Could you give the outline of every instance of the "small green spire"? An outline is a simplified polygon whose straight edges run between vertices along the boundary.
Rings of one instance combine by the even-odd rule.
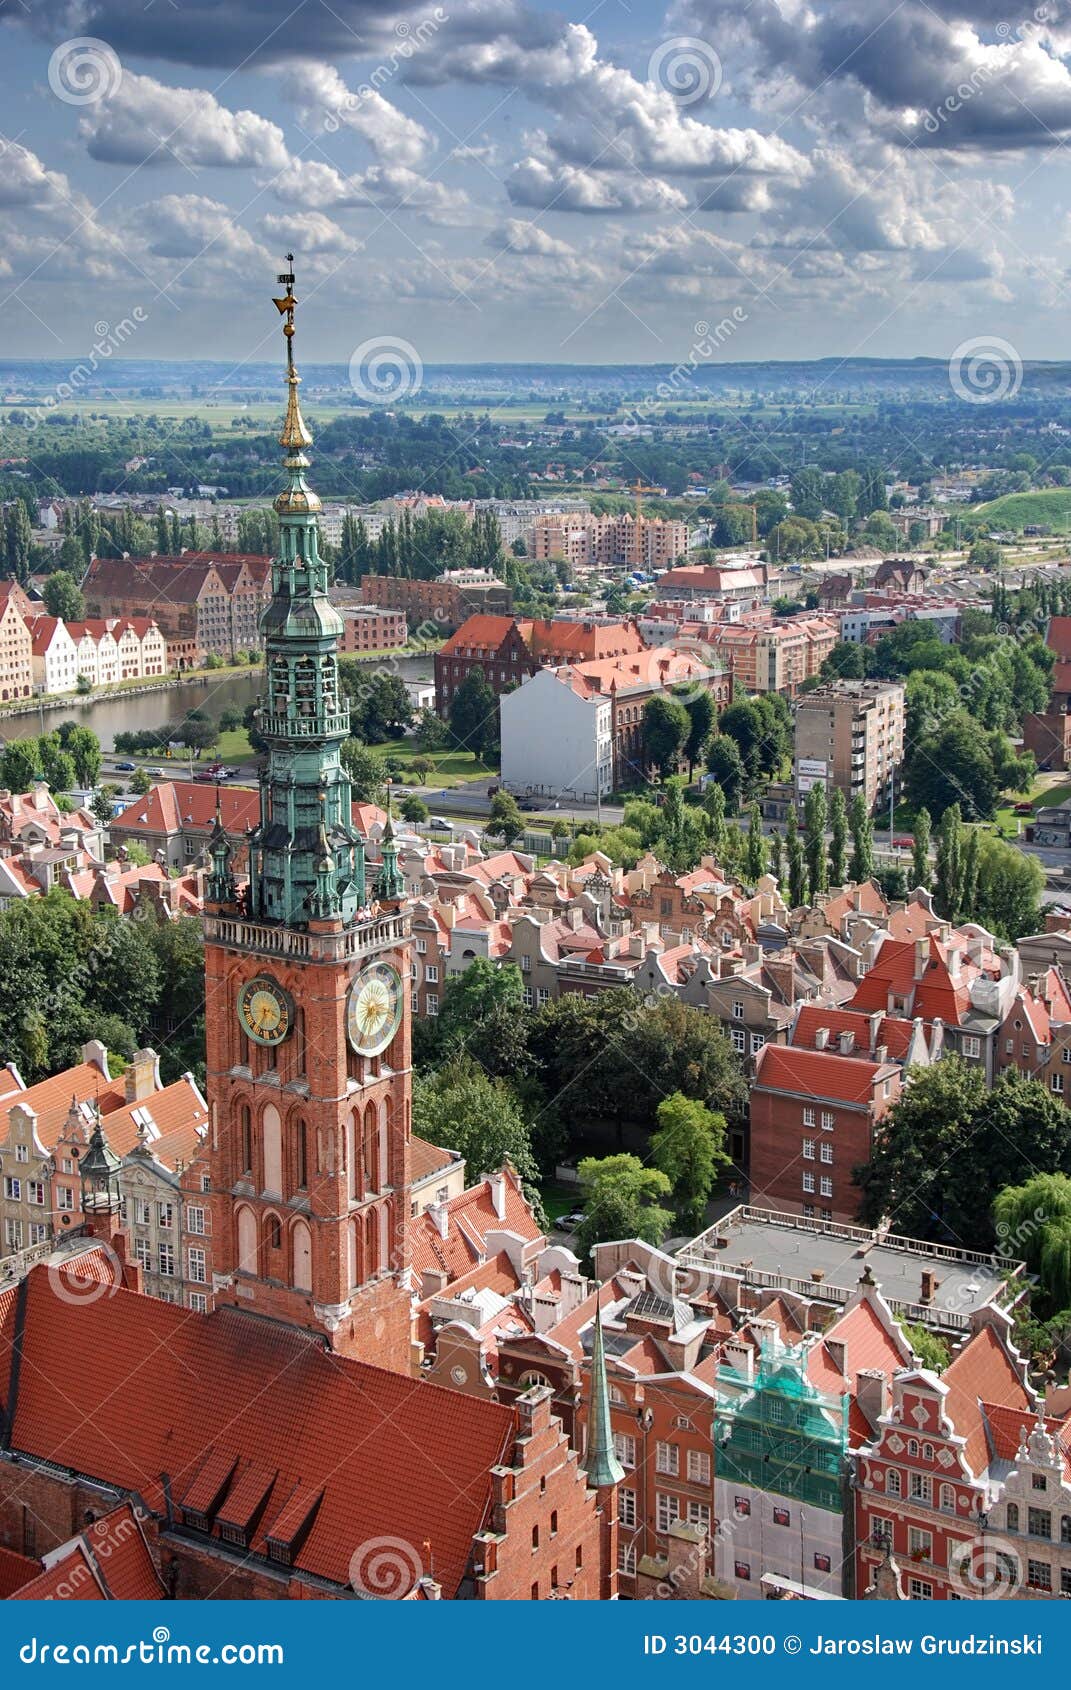
[[[601,1286],[596,1290],[596,1305],[591,1366],[591,1391],[586,1455],[582,1464],[587,1473],[589,1486],[596,1489],[619,1484],[626,1474],[614,1451],[599,1297]]]
[[[403,899],[405,890],[404,880],[398,864],[398,849],[392,824],[392,795],[389,781],[387,791],[387,818],[381,842],[382,864],[376,879],[376,892],[379,899],[385,902],[399,902]]]
[[[208,900],[221,904],[233,904],[236,899],[236,885],[231,866],[233,850],[222,820],[220,789],[217,785],[214,825],[209,844],[209,851],[212,862],[212,871],[208,878],[206,892]]]

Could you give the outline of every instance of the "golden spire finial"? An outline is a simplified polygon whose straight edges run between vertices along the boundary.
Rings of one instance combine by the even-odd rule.
[[[286,255],[289,269],[276,278],[286,289],[284,297],[272,299],[278,310],[285,318],[283,333],[286,338],[288,395],[287,410],[279,443],[288,450],[300,452],[303,447],[312,443],[312,437],[303,421],[297,397],[297,390],[300,380],[295,367],[293,353],[293,338],[295,333],[294,316],[297,300],[293,291],[295,279],[292,252]]]

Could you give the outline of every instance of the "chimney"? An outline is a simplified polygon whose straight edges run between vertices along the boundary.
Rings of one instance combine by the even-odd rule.
[[[873,1060],[879,1065],[884,1065],[888,1059],[888,1047],[885,1045],[880,1045],[876,1047]]]
[[[449,1226],[449,1214],[447,1205],[443,1203],[436,1203],[428,1206],[427,1213],[431,1219],[441,1239],[446,1240],[448,1236]]]
[[[124,1073],[124,1096],[127,1104],[136,1103],[154,1094],[160,1087],[158,1068],[158,1060],[155,1053],[149,1049],[143,1049],[136,1052]]]
[[[930,950],[929,938],[925,936],[916,939],[914,949],[915,953],[914,960],[914,979],[917,981],[921,979],[929,962]]]
[[[880,1419],[887,1411],[889,1404],[889,1391],[887,1378],[880,1370],[863,1369],[858,1372],[856,1384],[856,1395],[858,1404],[871,1428],[876,1428]]]
[[[827,1336],[824,1341],[826,1349],[833,1364],[841,1375],[846,1377],[847,1357],[847,1346],[846,1341]]]
[[[99,1040],[93,1039],[86,1042],[82,1049],[82,1060],[87,1064],[93,1065],[99,1069],[106,1079],[111,1079],[108,1063],[108,1055],[105,1045]]]
[[[820,1027],[816,1029],[814,1037],[814,1047],[816,1051],[823,1051],[827,1049],[830,1036],[830,1030],[825,1027]]]
[[[448,1275],[443,1269],[421,1271],[421,1298],[423,1299],[440,1294],[445,1290],[448,1283]]]
[[[506,1218],[506,1177],[503,1169],[487,1177],[492,1204],[496,1215],[500,1221]],[[445,1230],[441,1236],[446,1236]]]
[[[849,1030],[845,1030],[840,1032],[838,1039],[840,1051],[841,1056],[850,1056],[854,1048],[855,1040],[854,1034]]]
[[[921,1277],[921,1285],[920,1302],[928,1306],[933,1302],[939,1282],[934,1271],[930,1269],[923,1269]]]
[[[852,890],[852,907],[854,911],[862,911],[862,889],[858,886],[854,886]]]

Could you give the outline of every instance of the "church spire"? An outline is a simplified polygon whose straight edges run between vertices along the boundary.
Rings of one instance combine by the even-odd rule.
[[[272,597],[260,621],[265,644],[265,688],[257,710],[257,726],[268,752],[261,784],[261,815],[250,837],[248,913],[254,918],[302,928],[311,921],[354,922],[367,901],[363,843],[354,825],[351,782],[341,762],[340,750],[350,733],[350,716],[339,685],[338,653],[344,623],[328,597],[329,571],[319,551],[319,499],[304,479],[309,464],[304,449],[313,439],[300,412],[294,350],[296,297],[292,254],[287,255],[289,269],[277,278],[286,291],[273,301],[284,320],[288,400],[280,441],[284,449],[285,486],[273,503],[279,522],[279,545],[272,566]]]
[[[589,1486],[598,1489],[619,1484],[626,1475],[614,1451],[599,1297],[601,1290],[600,1286],[596,1292],[596,1305],[591,1366],[591,1388],[586,1452],[583,1465],[587,1473]]]

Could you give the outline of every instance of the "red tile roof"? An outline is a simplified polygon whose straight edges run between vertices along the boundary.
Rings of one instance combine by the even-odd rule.
[[[188,781],[167,781],[157,785],[122,811],[111,825],[125,833],[144,833],[148,835],[170,835],[188,828],[209,832],[214,825],[217,797],[217,788],[211,784]],[[232,835],[243,834],[256,824],[259,813],[259,795],[254,789],[222,785],[218,789],[219,800],[224,828]]]
[[[982,1403],[993,1404],[1033,1417],[1033,1401],[1003,1343],[990,1326],[984,1326],[956,1353],[941,1378],[949,1390],[946,1407],[956,1433],[966,1439],[966,1459],[973,1473],[980,1476],[988,1466],[989,1454]]]
[[[447,1238],[442,1238],[432,1216],[426,1212],[413,1221],[411,1229],[412,1266],[416,1273],[446,1271],[451,1281],[464,1275],[486,1254],[485,1237],[489,1231],[501,1230],[514,1232],[530,1242],[543,1235],[522,1193],[508,1174],[505,1178],[505,1215],[500,1219],[494,1207],[489,1180],[484,1179],[447,1203]]]
[[[230,1448],[243,1460],[254,1459],[276,1474],[267,1506],[252,1538],[252,1552],[264,1555],[267,1535],[298,1490],[323,1494],[307,1535],[294,1552],[296,1568],[340,1586],[348,1586],[354,1550],[380,1536],[403,1540],[435,1574],[448,1598],[455,1597],[490,1505],[490,1469],[508,1456],[516,1428],[513,1410],[330,1355],[309,1336],[226,1309],[204,1316],[123,1289],[90,1304],[58,1296],[45,1267],[36,1267],[24,1282],[25,1314],[18,1393],[12,1408],[11,1447],[129,1491],[138,1490],[153,1510],[164,1507],[164,1474],[180,1496],[212,1450]],[[0,1388],[5,1388],[14,1336],[13,1308],[8,1301],[0,1325]],[[226,1403],[225,1426],[220,1423],[219,1404]]]
[[[865,1106],[872,1100],[879,1079],[897,1075],[895,1066],[853,1057],[844,1057],[827,1052],[767,1044],[759,1054],[756,1068],[755,1087],[773,1091],[791,1092],[840,1103]]]

